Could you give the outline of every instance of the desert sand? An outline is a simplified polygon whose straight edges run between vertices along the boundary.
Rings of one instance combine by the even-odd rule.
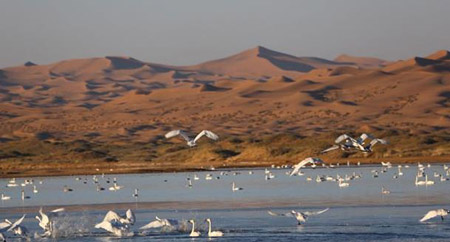
[[[356,134],[368,132],[391,141],[389,146],[378,145],[372,154],[334,152],[319,156],[331,162],[351,160],[374,162],[384,159],[406,161],[450,161],[450,53],[444,49],[423,57],[413,57],[407,60],[387,61],[374,58],[342,55],[333,60],[311,57],[297,57],[258,46],[232,56],[191,66],[172,66],[145,62],[129,57],[107,57],[67,60],[45,65],[26,63],[22,66],[0,69],[0,176],[52,174],[67,174],[85,172],[95,167],[126,172],[159,171],[208,168],[213,165],[231,167],[275,164],[291,164],[307,156],[317,156],[319,151],[331,145],[336,136],[343,133]],[[183,129],[195,133],[205,129],[214,130],[222,138],[218,143],[203,139],[196,148],[190,149],[179,139],[164,140],[163,135],[171,129]]]

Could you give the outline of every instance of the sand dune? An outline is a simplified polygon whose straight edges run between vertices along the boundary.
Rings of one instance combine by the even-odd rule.
[[[450,151],[436,146],[447,143],[450,124],[450,59],[448,51],[439,51],[426,57],[416,57],[408,60],[389,63],[375,58],[341,56],[334,61],[308,57],[297,57],[270,50],[263,47],[257,47],[229,57],[192,66],[177,67],[144,62],[128,57],[112,57],[68,60],[46,65],[29,65],[0,69],[0,138],[0,149],[15,149],[20,153],[4,153],[4,157],[35,157],[46,157],[31,140],[53,144],[63,143],[68,148],[76,141],[83,140],[93,146],[120,145],[124,147],[135,145],[150,158],[165,156],[147,145],[164,143],[160,136],[172,128],[195,130],[207,128],[215,130],[223,137],[239,137],[244,139],[282,134],[293,134],[305,137],[320,135],[330,138],[336,133],[358,131],[395,135],[417,134],[426,138],[434,145],[421,147],[431,154],[447,155]],[[120,160],[144,159],[124,153],[119,153],[102,147],[104,155],[63,150],[60,155],[68,159],[80,159],[83,155],[108,159],[113,156]],[[395,147],[383,151],[382,156],[391,157],[399,154],[401,148]],[[252,152],[243,148],[242,154],[235,157],[247,158]],[[232,147],[226,141],[224,147]]]

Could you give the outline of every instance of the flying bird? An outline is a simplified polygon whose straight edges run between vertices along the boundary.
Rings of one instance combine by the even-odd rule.
[[[177,220],[169,219],[162,219],[157,216],[156,216],[154,221],[151,222],[139,228],[140,230],[144,230],[157,228],[166,227],[173,227],[176,225],[178,225],[178,221]]]
[[[428,213],[424,215],[424,217],[420,219],[420,222],[424,222],[435,217],[440,216],[442,221],[443,219],[444,221],[444,217],[448,215],[450,212],[450,210],[446,209],[438,209],[436,210],[432,210],[428,212]]]
[[[324,163],[320,158],[316,158],[308,157],[292,167],[293,169],[290,173],[289,175],[291,176],[298,173],[302,167],[306,166],[308,164]]]
[[[185,139],[189,147],[193,147],[197,145],[196,143],[201,137],[205,136],[213,140],[218,140],[219,138],[219,136],[212,132],[208,130],[204,130],[199,133],[194,139],[190,138],[188,134],[185,131],[181,130],[172,130],[165,135],[165,139],[166,137],[168,139],[176,136],[179,135]]]
[[[294,210],[293,210],[290,212],[282,214],[275,213],[271,211],[268,211],[269,214],[273,216],[279,216],[290,217],[294,217],[297,221],[299,226],[300,225],[303,223],[305,223],[308,218],[308,217],[321,214],[329,210],[329,208],[326,208],[326,209],[318,211],[313,212],[309,211],[303,212],[298,212]]]

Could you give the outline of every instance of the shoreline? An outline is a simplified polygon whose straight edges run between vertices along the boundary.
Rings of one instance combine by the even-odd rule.
[[[210,162],[207,164],[184,164],[181,162],[128,162],[124,161],[114,162],[100,162],[72,163],[37,163],[25,164],[21,162],[17,165],[12,167],[5,164],[0,163],[0,178],[9,178],[40,177],[63,176],[88,175],[111,174],[134,174],[157,173],[164,173],[204,171],[211,171],[213,167],[216,169],[234,169],[257,168],[264,168],[273,166],[292,165],[297,162],[274,160],[272,161],[247,161],[243,162],[239,161],[229,164],[222,162]],[[361,165],[379,164],[382,162],[390,162],[394,165],[401,164],[409,164],[424,163],[437,164],[450,163],[450,156],[441,156],[437,157],[411,157],[389,158],[356,158],[326,159],[325,164],[334,164],[339,163],[344,167],[348,161],[352,165],[356,165],[359,161]]]

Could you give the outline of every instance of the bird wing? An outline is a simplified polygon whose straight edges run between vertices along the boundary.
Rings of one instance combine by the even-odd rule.
[[[309,157],[308,157],[292,167],[295,168],[291,171],[290,176],[291,176],[296,173],[303,167],[307,164],[310,163],[314,163],[314,162],[313,158]]]
[[[290,213],[281,213],[281,214],[270,211],[268,211],[268,214],[274,216],[279,216],[288,217],[292,217],[294,216]]]
[[[103,220],[104,221],[110,222],[113,221],[120,221],[122,219],[116,212],[112,211],[108,211]]]
[[[333,145],[333,146],[322,151],[319,153],[325,153],[339,148],[339,145]]]
[[[134,223],[136,219],[134,212],[130,209],[129,208],[126,212],[126,216],[128,220],[129,220],[131,224],[135,224]]]
[[[218,135],[217,135],[214,133],[208,130],[204,130],[202,131],[195,137],[194,142],[197,142],[201,137],[205,135],[209,138],[213,140],[215,140],[219,139]]]
[[[383,139],[374,139],[370,142],[369,147],[371,147],[378,143],[385,144],[385,145],[389,143],[385,140]]]
[[[23,216],[12,224],[11,225],[8,229],[7,231],[11,231],[15,229],[15,228],[21,224],[24,219],[26,215],[25,213]]]
[[[340,143],[344,140],[349,139],[353,141],[354,141],[356,140],[346,134],[342,134],[344,135],[340,135],[335,141],[336,144]]]
[[[186,132],[185,132],[181,130],[173,130],[169,132],[165,135],[165,138],[169,139],[170,138],[174,137],[178,135],[182,136],[188,143],[190,140],[190,139]]]
[[[11,225],[12,224],[8,221],[4,221],[6,222],[1,222],[0,225],[0,232],[3,232],[7,230]]]
[[[373,136],[369,134],[364,133],[362,134],[361,135],[361,136],[357,138],[357,142],[360,144],[364,144],[362,143],[368,138],[373,139]]]
[[[153,221],[139,228],[141,230],[156,228],[159,228],[164,226],[164,225],[161,221],[157,220]]]
[[[53,213],[59,213],[65,211],[65,209],[63,208],[57,208],[59,209],[55,209],[49,212]]]
[[[428,220],[437,216],[438,216],[438,214],[436,210],[432,210],[430,211],[426,214],[425,214],[423,218],[420,219],[420,222],[424,222]]]
[[[302,213],[308,216],[314,215],[318,215],[323,213],[329,210],[329,208],[327,208],[319,211],[315,211],[311,212],[312,211],[306,212],[304,212]]]

